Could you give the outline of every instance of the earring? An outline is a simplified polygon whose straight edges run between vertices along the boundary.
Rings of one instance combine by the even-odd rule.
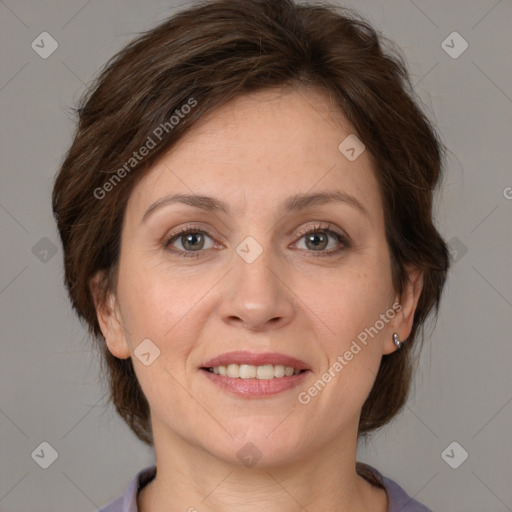
[[[402,345],[402,342],[401,342],[398,334],[396,333],[394,333],[393,336],[393,341],[398,350],[399,349],[400,349]]]

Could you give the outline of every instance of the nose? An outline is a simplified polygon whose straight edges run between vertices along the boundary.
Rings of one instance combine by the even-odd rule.
[[[291,322],[295,311],[293,291],[286,282],[286,278],[273,263],[270,249],[265,249],[261,255],[254,261],[249,263],[235,252],[233,258],[233,269],[224,281],[220,313],[224,322],[253,331],[265,331],[283,327]]]

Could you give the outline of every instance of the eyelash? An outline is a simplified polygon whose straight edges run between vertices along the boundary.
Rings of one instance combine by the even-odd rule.
[[[315,254],[316,251],[305,251],[307,252],[311,252],[313,257],[329,257],[337,255],[342,251],[349,248],[350,244],[347,237],[331,229],[329,224],[326,226],[318,225],[307,229],[298,233],[299,240],[308,235],[320,232],[327,234],[338,241],[343,246],[334,250],[326,251],[319,251]],[[172,243],[181,237],[188,234],[195,234],[200,233],[211,238],[213,237],[206,231],[195,227],[186,227],[174,234],[164,242],[164,249],[168,250],[173,253],[181,257],[187,257],[198,258],[203,250],[193,251],[187,251],[177,250],[170,247]]]

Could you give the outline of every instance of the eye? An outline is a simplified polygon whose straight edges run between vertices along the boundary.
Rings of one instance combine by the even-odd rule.
[[[185,228],[173,235],[163,244],[165,248],[181,256],[190,257],[194,257],[199,255],[194,253],[198,253],[205,249],[210,249],[216,245],[206,231],[195,228]],[[209,245],[206,240],[211,240]]]
[[[296,245],[300,249],[311,253],[315,256],[333,256],[350,247],[348,237],[334,230],[327,226],[318,225],[301,231],[297,234],[300,238]],[[185,227],[178,232],[171,235],[164,243],[164,248],[174,253],[179,256],[188,257],[198,257],[203,250],[210,249],[218,247],[210,235],[204,230],[194,227]],[[299,247],[300,243],[304,238],[304,247]]]
[[[304,247],[299,247],[310,252],[316,252],[315,256],[330,256],[338,254],[345,249],[349,247],[347,237],[342,234],[335,231],[328,226],[323,226],[319,225],[298,234],[301,236],[300,240],[304,239]],[[300,241],[296,243],[299,246]]]

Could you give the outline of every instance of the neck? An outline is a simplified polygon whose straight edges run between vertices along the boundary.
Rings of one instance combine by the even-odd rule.
[[[303,455],[300,459],[292,459],[280,464],[258,464],[252,467],[246,467],[238,461],[227,461],[168,433],[164,436],[153,424],[157,470],[156,478],[141,490],[138,497],[138,512],[180,511],[201,512],[220,512],[239,509],[245,512],[261,512],[262,508],[267,512],[295,512],[299,509],[314,510],[335,510],[339,512],[359,512],[365,511],[386,512],[388,507],[386,491],[375,487],[358,475],[355,470],[357,439],[334,444],[328,444],[312,453]]]

